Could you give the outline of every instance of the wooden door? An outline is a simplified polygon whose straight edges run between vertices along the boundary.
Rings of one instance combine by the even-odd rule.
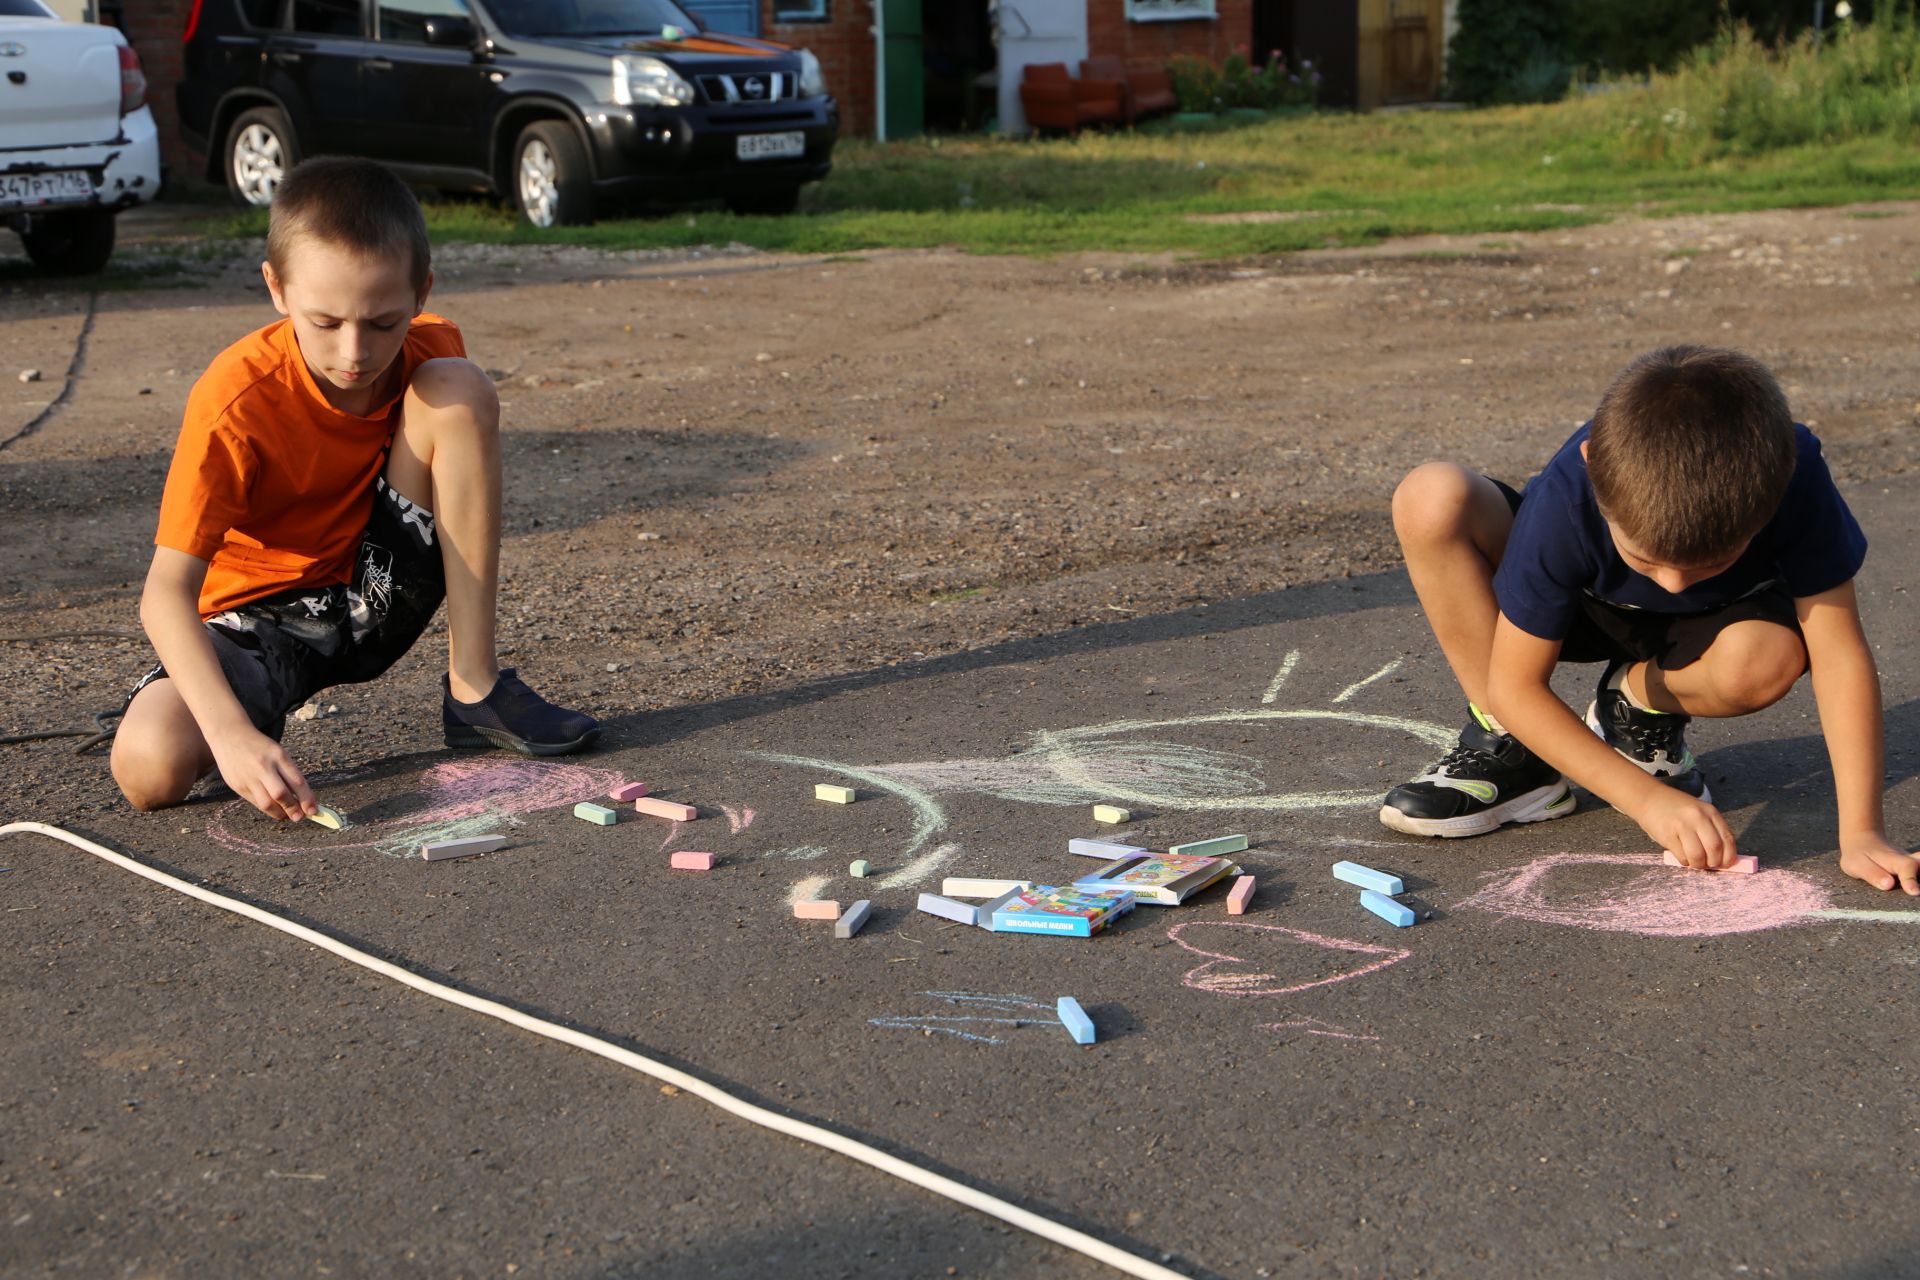
[[[1391,103],[1431,100],[1437,93],[1438,46],[1442,36],[1443,15],[1438,0],[1390,0],[1384,99]]]

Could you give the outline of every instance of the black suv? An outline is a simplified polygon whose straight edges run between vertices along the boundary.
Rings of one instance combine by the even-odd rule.
[[[769,41],[710,33],[672,0],[192,0],[178,101],[182,133],[241,203],[267,205],[281,176],[306,154],[357,154],[385,162],[412,182],[452,190],[490,192],[515,204],[530,223],[543,226],[588,222],[600,203],[660,205],[720,197],[736,212],[785,213],[795,209],[800,186],[829,173],[840,118],[813,54]]]

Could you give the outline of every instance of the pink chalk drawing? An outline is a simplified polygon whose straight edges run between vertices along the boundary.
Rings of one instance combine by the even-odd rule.
[[[1184,949],[1209,960],[1184,974],[1182,985],[1216,994],[1235,996],[1286,996],[1372,974],[1412,956],[1410,950],[1366,942],[1329,937],[1276,925],[1234,922],[1200,921],[1173,926],[1167,936]],[[1285,957],[1293,965],[1302,960],[1324,967],[1329,960],[1343,960],[1341,953],[1372,958],[1363,963],[1310,977],[1265,971],[1276,967],[1269,963],[1248,961],[1241,953],[1269,949],[1275,943],[1315,948]],[[1211,950],[1191,940],[1197,936],[1220,950]],[[1229,966],[1251,965],[1237,971]]]
[[[284,856],[367,848],[394,857],[412,856],[421,842],[486,834],[517,815],[597,798],[624,779],[618,771],[565,763],[492,757],[451,761],[431,767],[422,777],[423,790],[366,807],[381,814],[369,820],[355,819],[344,835],[317,841],[308,839],[296,844],[235,829],[234,817],[250,815],[260,823],[266,822],[243,801],[234,801],[218,811],[208,826],[208,835],[233,850],[264,856]]]
[[[736,807],[722,804],[721,809],[728,819],[730,826],[730,833],[737,834],[751,826],[756,816],[756,812],[753,808],[745,806]]]
[[[1540,923],[1558,924],[1595,931],[1633,933],[1656,937],[1700,937],[1759,931],[1820,921],[1831,906],[1828,892],[1809,876],[1781,869],[1764,869],[1753,875],[1714,874],[1666,867],[1656,856],[1564,853],[1543,857],[1521,867],[1492,874],[1491,882],[1459,906]],[[1579,872],[1578,868],[1602,868],[1600,874]]]
[[[1378,1042],[1382,1037],[1352,1031],[1341,1026],[1314,1018],[1302,1016],[1279,1022],[1262,1024],[1260,1029],[1278,1032],[1295,1031],[1310,1035],[1361,1042]]]

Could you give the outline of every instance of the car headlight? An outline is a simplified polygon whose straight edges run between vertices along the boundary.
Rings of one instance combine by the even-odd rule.
[[[801,66],[799,86],[800,97],[812,97],[823,96],[828,92],[819,59],[809,51],[801,50],[798,54]]]
[[[654,57],[623,55],[612,58],[612,101],[619,105],[679,106],[691,104],[695,99],[694,87],[666,63]]]

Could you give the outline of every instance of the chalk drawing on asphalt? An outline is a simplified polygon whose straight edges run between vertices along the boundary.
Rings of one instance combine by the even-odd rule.
[[[400,858],[416,856],[420,843],[493,833],[528,813],[598,798],[625,780],[621,772],[570,763],[487,757],[449,761],[427,769],[419,787],[353,813],[353,825],[340,837],[291,843],[263,831],[241,830],[236,821],[250,814],[263,828],[267,820],[244,801],[236,800],[218,810],[208,825],[208,835],[228,848],[257,855],[286,856],[362,848]]]
[[[1271,1023],[1260,1024],[1260,1029],[1278,1033],[1295,1032],[1300,1034],[1360,1042],[1378,1042],[1383,1037],[1363,1033],[1315,1018],[1301,1016]]]
[[[1261,707],[1152,719],[1124,719],[1070,728],[1032,730],[1024,747],[1008,756],[859,764],[806,755],[755,751],[748,758],[813,770],[905,802],[912,824],[899,855],[899,869],[876,882],[880,889],[927,883],[962,850],[957,842],[938,843],[950,824],[944,798],[970,794],[1023,803],[1063,806],[1108,802],[1162,811],[1239,811],[1285,813],[1376,807],[1379,790],[1269,791],[1262,775],[1263,761],[1247,755],[1197,746],[1177,739],[1185,732],[1210,725],[1243,729],[1331,725],[1407,736],[1427,749],[1452,746],[1457,730],[1429,722],[1342,708],[1284,708],[1267,705],[1299,667],[1300,652],[1290,650]],[[1391,663],[1341,692],[1347,698],[1396,669]]]
[[[1009,1030],[1032,1025],[1060,1025],[1054,1006],[1028,996],[965,992],[928,991],[917,993],[953,1006],[954,1012],[930,1014],[890,1014],[868,1019],[869,1024],[879,1028],[912,1031],[928,1036],[942,1034],[975,1043],[1003,1045],[1005,1032],[996,1035],[990,1028],[1001,1027]]]
[[[1334,937],[1282,926],[1249,922],[1204,920],[1175,925],[1166,936],[1184,950],[1207,961],[1187,971],[1181,981],[1187,988],[1230,997],[1286,998],[1373,975],[1412,956],[1411,950],[1377,943]],[[1292,1014],[1255,1025],[1289,1040],[1298,1035],[1356,1042],[1377,1042],[1381,1037],[1317,1018]]]
[[[1374,974],[1412,956],[1411,950],[1369,942],[1337,938],[1277,925],[1205,920],[1173,925],[1167,936],[1184,950],[1205,958],[1207,962],[1187,971],[1181,982],[1191,989],[1235,997],[1268,997],[1289,996]]]
[[[1670,867],[1650,855],[1561,853],[1539,858],[1520,867],[1490,873],[1487,884],[1459,905],[1512,918],[1603,932],[1622,932],[1658,937],[1700,937],[1752,932],[1837,919],[1880,918],[1883,914],[1920,920],[1920,911],[1883,913],[1834,910],[1827,889],[1809,875],[1785,869],[1765,869],[1750,875],[1702,872]]]

